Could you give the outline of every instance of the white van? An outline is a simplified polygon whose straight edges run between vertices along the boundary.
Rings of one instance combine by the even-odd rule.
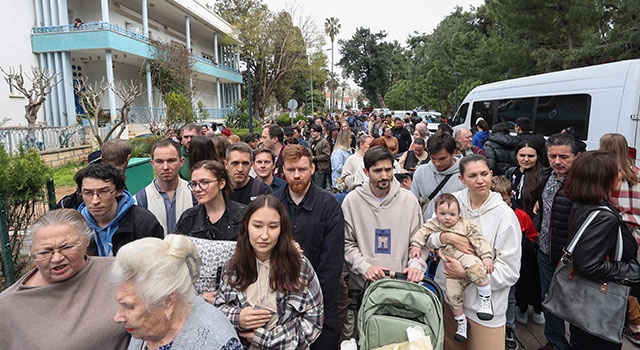
[[[468,128],[475,124],[477,118],[483,117],[491,126],[498,122],[512,122],[521,117],[529,117],[532,121],[534,130],[546,136],[560,132],[571,125],[590,150],[599,148],[598,140],[603,134],[613,132],[624,134],[631,148],[639,148],[640,92],[640,59],[636,59],[592,66],[502,81],[476,87],[467,95],[450,123],[452,125],[463,125]],[[636,165],[640,164],[636,156]]]

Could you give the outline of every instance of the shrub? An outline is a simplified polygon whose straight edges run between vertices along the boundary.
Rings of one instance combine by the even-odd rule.
[[[41,158],[39,153],[33,149],[20,149],[17,155],[8,155],[4,148],[0,147],[0,191],[4,198],[12,258],[16,279],[25,273],[30,266],[30,259],[22,253],[25,248],[25,238],[24,233],[27,227],[36,221],[48,208],[45,198],[47,181],[51,175],[51,170]],[[2,263],[2,271],[4,272],[4,263]]]
[[[130,139],[130,141],[132,148],[131,158],[151,158],[151,149],[153,145],[159,138],[157,137],[144,137],[142,138],[136,138]]]
[[[286,113],[279,115],[276,120],[276,123],[282,127],[291,125],[291,118],[289,113]],[[296,114],[296,116],[294,119],[294,123],[300,120],[306,120],[305,116],[301,114]]]

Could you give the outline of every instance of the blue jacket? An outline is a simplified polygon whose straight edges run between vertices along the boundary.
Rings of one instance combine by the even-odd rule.
[[[127,190],[124,190],[122,195],[118,200],[118,206],[115,218],[106,227],[100,228],[84,203],[79,206],[78,210],[85,218],[90,227],[94,230],[94,235],[88,249],[89,255],[110,256],[116,256],[118,250],[125,244],[140,238],[147,237],[151,237],[164,238],[164,230],[153,214],[146,209],[135,205],[133,198]]]
[[[484,146],[483,145],[486,140],[491,134],[489,131],[479,131],[473,136],[472,141],[472,145],[475,146],[479,147],[480,149],[484,150]]]

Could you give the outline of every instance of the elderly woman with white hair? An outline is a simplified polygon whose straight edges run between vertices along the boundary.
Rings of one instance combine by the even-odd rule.
[[[46,349],[54,347],[72,350],[97,349],[110,349],[117,350],[126,349],[130,338],[126,331],[112,322],[112,317],[118,307],[113,297],[116,288],[106,277],[114,261],[113,257],[97,257],[87,256],[87,248],[93,232],[81,214],[74,209],[60,209],[46,213],[34,224],[27,229],[27,238],[30,238],[29,255],[36,266],[0,295],[0,329],[3,333],[0,337],[0,349],[6,350],[17,349]]]
[[[121,248],[111,271],[112,278],[117,284],[116,297],[120,306],[113,321],[122,324],[133,337],[128,349],[133,350],[229,349],[243,349],[234,329],[224,315],[217,309],[196,295],[193,283],[198,277],[200,261],[195,245],[188,237],[170,234],[162,240],[155,238],[144,238],[130,243]]]

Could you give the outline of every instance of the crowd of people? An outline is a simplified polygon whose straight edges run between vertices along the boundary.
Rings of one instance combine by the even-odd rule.
[[[348,307],[350,291],[362,291],[366,281],[382,279],[388,271],[405,272],[409,281],[420,282],[426,275],[428,254],[436,255],[435,281],[445,290],[444,349],[518,349],[513,328],[530,320],[544,326],[547,343],[542,349],[620,349],[620,344],[611,343],[572,325],[570,340],[565,337],[564,320],[543,311],[542,302],[567,242],[594,207],[606,206],[612,210],[594,221],[573,254],[576,272],[594,280],[632,284],[626,337],[640,344],[640,307],[635,297],[640,269],[636,259],[640,235],[640,173],[628,155],[626,139],[617,133],[602,136],[599,151],[585,151],[574,134],[562,131],[547,138],[535,133],[530,119],[518,118],[513,137],[508,124],[477,119],[475,131],[442,124],[433,135],[417,116],[370,115],[347,112],[304,120],[290,126],[264,125],[261,134],[248,133],[241,141],[228,131],[220,135],[197,124],[188,124],[174,136],[156,141],[151,150],[151,164],[156,175],[151,184],[133,194],[126,189],[124,173],[132,148],[125,140],[109,140],[76,175],[77,192],[64,198],[27,231],[33,269],[0,295],[1,327],[8,330],[0,340],[1,349],[41,348],[64,343],[66,349],[338,349],[341,342],[356,336],[355,311]],[[202,262],[230,243],[232,249],[213,277]],[[619,226],[624,236],[622,261],[610,262]],[[193,286],[205,277],[216,280],[204,289]]]

